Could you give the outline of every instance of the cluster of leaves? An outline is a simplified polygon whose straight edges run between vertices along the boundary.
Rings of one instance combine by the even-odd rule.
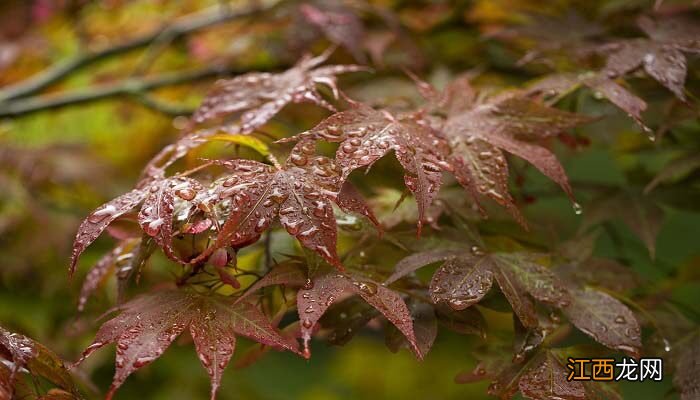
[[[134,189],[98,207],[81,223],[73,246],[70,274],[75,272],[81,254],[106,230],[119,242],[88,271],[78,302],[79,311],[112,272],[117,276],[119,305],[110,311],[118,314],[103,324],[79,362],[107,344],[116,344],[115,377],[107,395],[110,399],[130,374],[156,360],[187,329],[200,360],[211,380],[211,399],[215,398],[224,371],[233,356],[238,335],[261,343],[252,361],[268,349],[287,350],[309,359],[312,337],[343,345],[372,320],[385,319],[386,345],[394,351],[405,346],[421,360],[429,352],[440,329],[487,338],[474,356],[480,361],[475,370],[458,375],[457,382],[492,381],[488,393],[508,400],[518,392],[532,399],[620,398],[615,385],[566,381],[565,355],[591,353],[570,342],[593,343],[584,336],[613,351],[636,357],[649,354],[668,354],[676,371],[673,381],[684,400],[697,396],[699,337],[696,324],[671,306],[654,316],[624,294],[636,285],[636,277],[624,264],[591,256],[597,226],[619,218],[640,238],[652,258],[663,212],[648,196],[639,201],[641,190],[610,194],[605,190],[570,243],[556,244],[483,228],[480,222],[506,211],[524,232],[531,229],[512,190],[510,171],[523,160],[563,189],[577,215],[582,211],[564,169],[554,152],[558,141],[576,147],[570,132],[601,118],[572,111],[562,103],[582,87],[627,113],[653,140],[661,137],[642,116],[650,105],[628,88],[640,69],[671,92],[679,103],[688,106],[693,99],[685,90],[687,55],[700,51],[700,26],[691,14],[681,11],[669,17],[640,16],[638,24],[647,37],[612,41],[596,26],[565,36],[582,18],[570,14],[563,22],[549,17],[531,16],[533,24],[493,36],[517,47],[520,36],[534,38],[540,46],[523,57],[521,67],[563,55],[580,60],[575,68],[559,68],[515,89],[478,86],[473,72],[457,74],[439,89],[406,71],[421,99],[409,104],[375,104],[355,100],[338,88],[338,76],[351,73],[366,74],[372,70],[364,65],[324,65],[334,48],[315,57],[305,56],[294,66],[277,74],[252,72],[217,82],[188,121],[180,140],[166,147],[148,163]],[[383,48],[363,48],[367,35],[361,19],[349,6],[307,2],[288,11],[302,28],[310,26],[364,64],[367,51],[376,65]],[[0,365],[0,390],[11,393],[16,372],[24,368],[53,382],[67,396],[78,396],[66,376],[43,375],[37,360],[57,358],[26,338],[0,331],[2,355],[12,366]],[[366,202],[356,170],[368,171],[393,151],[407,191],[398,195],[392,211],[375,216],[379,195]],[[332,113],[312,128],[268,143],[265,129],[286,106],[311,103]],[[130,278],[137,276],[157,249],[178,266],[174,284],[127,300],[126,291]],[[173,173],[168,170],[199,147],[214,140],[251,148],[260,158],[203,159],[198,167]],[[696,155],[690,154],[646,185],[647,194],[680,171],[687,173],[700,166]],[[265,249],[265,264],[251,273],[238,266],[239,254],[257,246]],[[297,253],[271,252],[272,232],[281,228],[298,241]],[[492,335],[485,313],[513,312],[513,331]],[[388,248],[405,256],[390,270],[382,266],[381,252]],[[408,239],[398,227],[404,222],[416,222],[418,239]],[[408,194],[415,198],[415,211],[398,212]],[[243,289],[240,277],[253,274],[260,278]],[[429,280],[418,270],[440,262]],[[281,326],[289,311],[296,311],[299,321]],[[397,22],[391,15],[381,15],[386,26]],[[643,340],[662,343],[660,348],[643,345]],[[287,150],[288,154],[282,163],[275,154]],[[682,319],[671,327],[661,321]],[[401,32],[394,26],[391,33],[399,39]],[[692,351],[678,351],[687,344]]]

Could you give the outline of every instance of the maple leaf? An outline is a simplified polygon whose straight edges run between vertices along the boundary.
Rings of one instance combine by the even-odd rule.
[[[633,269],[614,260],[605,258],[591,257],[577,263],[566,264],[557,268],[557,274],[563,277],[566,281],[579,282],[595,287],[604,288],[616,292],[623,293],[639,286],[641,281],[640,277]]]
[[[329,158],[314,155],[316,146],[308,141],[302,141],[295,146],[284,166],[273,166],[249,160],[232,160],[219,163],[234,173],[220,178],[214,188],[214,201],[230,201],[231,209],[227,219],[218,233],[215,244],[191,262],[198,262],[209,256],[215,249],[227,246],[241,246],[256,241],[275,219],[279,219],[283,227],[305,247],[318,253],[330,264],[342,270],[336,249],[337,226],[331,203],[336,204],[345,211],[365,215],[376,224],[378,223],[360,195],[349,183],[345,182],[337,165]]]
[[[605,195],[593,202],[584,219],[580,228],[580,232],[585,232],[602,223],[611,220],[620,220],[640,239],[645,246],[651,258],[654,259],[656,254],[656,240],[664,219],[664,213],[661,207],[652,199],[634,192],[623,192],[610,195]]]
[[[642,99],[630,92],[624,87],[613,80],[601,74],[587,73],[576,74],[572,73],[562,73],[549,75],[536,81],[527,88],[527,94],[540,93],[548,96],[552,95],[572,92],[578,87],[582,85],[587,87],[593,90],[594,97],[604,97],[617,107],[627,113],[645,132],[650,133],[650,129],[642,122],[642,113],[647,109],[647,103]]]
[[[79,228],[73,245],[72,254],[69,270],[71,276],[74,272],[79,258],[83,251],[106,229],[108,225],[119,217],[130,211],[143,201],[147,194],[143,188],[137,188],[108,202],[99,207],[88,216],[81,224]]]
[[[138,297],[119,307],[120,314],[105,323],[100,327],[92,344],[85,349],[78,363],[82,362],[96,350],[110,343],[116,343],[116,372],[106,399],[111,399],[115,392],[130,374],[157,359],[184,330],[188,328],[201,363],[211,378],[211,398],[214,399],[224,370],[232,357],[235,347],[237,335],[241,335],[266,345],[297,352],[297,343],[280,335],[272,326],[263,313],[250,303],[242,302],[234,304],[229,298],[213,295],[203,295],[187,290],[164,290]]]
[[[202,188],[201,184],[189,178],[179,176],[168,178],[148,178],[141,181],[135,189],[104,204],[91,213],[80,225],[74,242],[69,272],[73,274],[80,255],[113,221],[142,204],[138,219],[145,233],[153,237],[157,244],[161,246],[167,256],[177,262],[184,263],[174,252],[172,248],[172,240],[173,212],[176,206],[181,207],[189,206]]]
[[[414,331],[410,310],[400,295],[380,284],[369,279],[330,271],[325,271],[311,278],[302,278],[300,266],[289,265],[280,269],[275,268],[265,277],[259,281],[250,289],[248,293],[266,286],[280,284],[291,286],[302,286],[297,295],[297,310],[301,323],[301,334],[304,344],[305,354],[310,354],[308,345],[314,330],[317,324],[328,308],[345,295],[351,294],[358,295],[365,301],[386,317],[406,338],[415,354],[422,359],[424,355],[419,346]]]
[[[176,255],[172,246],[173,226],[173,216],[176,206],[176,200],[180,203],[185,203],[186,208],[190,206],[190,202],[197,201],[196,198],[203,188],[201,184],[193,179],[184,177],[177,177],[163,180],[151,186],[138,215],[138,221],[145,233],[154,238],[155,242],[162,248],[166,256],[173,260],[184,264],[185,262]],[[177,204],[181,209],[183,204]]]
[[[358,295],[384,315],[406,337],[415,353],[419,358],[423,357],[417,342],[413,329],[413,324],[409,309],[399,294],[377,283],[367,279],[355,279],[350,276],[332,273],[313,278],[311,287],[302,287],[297,296],[297,307],[302,325],[302,337],[306,350],[315,325],[330,305],[345,293],[352,293]]]
[[[310,130],[291,138],[282,141],[319,139],[341,143],[336,153],[336,162],[341,169],[344,179],[355,169],[369,166],[393,150],[398,160],[404,169],[404,181],[416,198],[419,214],[418,226],[419,230],[426,219],[426,214],[442,183],[442,169],[450,169],[443,157],[448,152],[447,143],[438,136],[427,123],[414,114],[410,114],[395,116],[385,110],[375,110],[361,103],[352,103],[351,109],[332,115]]]
[[[603,72],[610,77],[622,76],[641,67],[650,76],[671,91],[681,100],[685,101],[684,86],[687,70],[687,63],[684,53],[690,52],[695,53],[700,52],[700,30],[697,22],[687,16],[662,18],[655,21],[647,17],[640,18],[638,22],[640,27],[650,39],[639,38],[626,40],[602,46],[599,51],[609,53]]]
[[[73,380],[64,363],[56,354],[41,344],[21,334],[8,331],[0,326],[0,360],[4,359],[9,364],[0,363],[0,395],[5,389],[10,395],[8,399],[13,398],[11,395],[14,390],[14,385],[16,373],[22,371],[27,372],[34,376],[41,377],[46,379],[60,388],[70,392],[71,398],[76,398],[78,393]]]
[[[548,351],[538,355],[531,363],[531,367],[521,377],[518,383],[519,390],[524,397],[537,400],[540,399],[550,399],[577,400],[586,398],[583,384],[579,381],[571,381],[567,380],[568,373],[554,354]]]
[[[81,289],[78,304],[78,311],[83,311],[88,299],[93,292],[97,289],[100,284],[109,273],[114,268],[118,258],[124,251],[127,244],[126,241],[116,246],[113,250],[107,253],[100,258],[95,265],[91,268],[86,276]]]
[[[527,99],[506,93],[462,106],[467,108],[448,116],[441,129],[451,149],[450,162],[459,183],[471,193],[487,196],[506,208],[522,226],[526,225],[508,190],[508,167],[503,150],[527,161],[549,178],[558,184],[576,205],[568,179],[561,165],[553,153],[536,142],[556,135],[566,130],[591,121],[588,117],[552,108]]]
[[[523,17],[525,17],[525,24],[495,32],[491,36],[512,41],[522,41],[523,37],[534,40],[534,49],[530,50],[518,60],[519,66],[528,63],[538,58],[543,53],[547,53],[564,48],[577,48],[586,47],[590,39],[600,36],[606,30],[594,21],[590,21],[570,9],[565,15],[552,16],[545,14],[526,13]]]
[[[684,178],[700,168],[700,155],[697,153],[692,151],[687,154],[669,162],[659,171],[652,181],[650,181],[644,189],[644,194],[647,195],[659,185],[668,183],[672,181]]]
[[[417,346],[420,350],[420,354],[426,355],[430,350],[437,336],[438,330],[438,318],[431,304],[419,302],[414,302],[409,305],[411,313]],[[399,329],[392,325],[385,328],[385,342],[387,346],[392,352],[396,352],[401,348],[410,346],[409,342]]]
[[[318,67],[331,55],[329,50],[316,57],[304,56],[293,68],[281,73],[249,73],[227,80],[218,81],[191,118],[197,123],[233,116],[240,114],[240,124],[227,124],[223,128],[231,133],[249,133],[263,125],[289,103],[311,102],[335,112],[334,107],[323,98],[316,88],[319,83],[330,88],[336,99],[339,92],[336,85],[337,75],[352,72],[363,71],[367,69],[357,65],[333,65]]]
[[[430,295],[433,303],[445,303],[455,310],[463,310],[480,301],[490,289],[494,279],[524,326],[528,328],[536,328],[539,324],[531,296],[539,301],[561,307],[568,305],[572,299],[564,285],[551,271],[539,264],[538,255],[527,253],[486,253],[475,246],[468,249],[461,250],[447,249],[413,254],[397,263],[395,271],[384,283],[389,284],[426,265],[440,261],[445,261],[435,273],[430,284]]]
[[[563,308],[563,312],[576,327],[600,343],[610,348],[623,351],[637,357],[641,347],[641,339],[640,326],[633,313],[623,304],[606,293],[590,289],[581,289],[572,291],[572,303]]]
[[[330,42],[343,47],[347,49],[357,61],[364,63],[366,59],[360,45],[362,42],[365,34],[363,24],[356,14],[350,9],[342,4],[328,1],[315,4],[305,3],[299,5],[299,10],[305,21],[309,24],[319,29]]]

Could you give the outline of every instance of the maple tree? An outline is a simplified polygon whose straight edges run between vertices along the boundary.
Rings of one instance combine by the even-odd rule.
[[[405,31],[406,16],[370,3],[305,2],[282,5],[277,16],[287,20],[286,33],[304,47],[298,61],[273,71],[244,73],[214,82],[195,109],[178,117],[179,136],[147,161],[133,189],[97,207],[78,225],[68,269],[70,277],[78,273],[82,254],[106,232],[117,242],[85,275],[77,300],[79,313],[90,309],[90,299],[113,274],[117,282],[116,303],[72,370],[76,372],[95,351],[109,344],[116,344],[115,373],[106,395],[110,400],[131,374],[157,360],[180,336],[189,336],[211,383],[210,398],[215,399],[240,335],[258,343],[232,364],[249,365],[272,348],[311,359],[315,339],[343,345],[364,329],[383,330],[387,347],[394,352],[406,347],[420,361],[428,357],[442,331],[475,336],[475,369],[456,375],[457,384],[489,380],[487,393],[506,400],[519,393],[529,399],[621,399],[616,383],[568,381],[567,357],[615,354],[667,357],[674,388],[683,400],[698,396],[700,339],[696,315],[679,307],[668,289],[651,290],[637,274],[617,232],[619,223],[632,233],[650,260],[657,259],[657,239],[664,219],[684,190],[664,191],[678,176],[696,175],[700,162],[692,149],[677,146],[676,158],[651,179],[644,179],[644,165],[635,170],[629,187],[590,185],[581,196],[568,176],[560,154],[575,151],[600,135],[608,114],[586,112],[578,103],[605,98],[635,130],[643,130],[657,146],[686,139],[665,137],[672,128],[697,118],[697,100],[685,83],[696,79],[689,66],[700,49],[697,7],[670,8],[666,13],[639,12],[635,24],[646,37],[617,35],[571,11],[559,17],[523,13],[524,24],[502,26],[488,38],[520,54],[510,68],[526,71],[515,83],[481,78],[484,71],[452,69],[439,80],[409,62],[387,67],[381,59],[389,48],[409,55],[416,48]],[[0,400],[32,391],[17,375],[25,373],[49,382],[52,388],[41,399],[82,399],[79,379],[56,354],[28,337],[0,329]],[[531,169],[559,187],[582,220],[576,229],[528,211]],[[379,99],[351,85],[353,78],[370,82],[392,72],[413,94],[411,98]],[[161,253],[174,278],[148,289],[135,283]],[[604,257],[593,249],[603,230],[624,257]],[[295,110],[319,117],[307,124],[295,122],[288,112]],[[649,77],[670,91],[646,96]],[[381,29],[387,40],[373,41],[372,29]],[[376,170],[388,175],[374,188]],[[24,102],[22,92],[16,99],[11,92],[6,101]],[[313,57],[319,41],[329,46]],[[546,182],[531,186],[550,193]],[[260,261],[251,262],[249,254],[258,251]]]

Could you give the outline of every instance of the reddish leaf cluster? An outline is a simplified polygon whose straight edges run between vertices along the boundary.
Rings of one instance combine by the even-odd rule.
[[[566,381],[559,355],[549,341],[576,328],[607,348],[638,356],[641,350],[641,327],[632,311],[593,280],[630,272],[614,262],[596,264],[591,255],[571,257],[562,253],[551,256],[523,250],[465,246],[464,233],[478,239],[460,216],[449,215],[462,225],[460,246],[416,252],[400,261],[390,277],[337,250],[339,220],[333,207],[368,218],[381,232],[380,223],[349,179],[354,170],[368,169],[392,151],[402,168],[405,186],[416,197],[418,231],[442,215],[442,208],[435,212],[437,198],[447,172],[470,196],[475,209],[486,215],[480,201],[485,197],[505,208],[523,228],[528,226],[509,189],[508,154],[521,158],[561,187],[577,208],[567,175],[549,145],[560,134],[589,122],[593,118],[552,107],[562,96],[583,85],[627,113],[640,125],[647,103],[626,89],[618,79],[640,67],[682,99],[686,68],[685,53],[698,52],[698,30],[686,20],[641,20],[640,25],[650,38],[621,41],[598,49],[610,53],[602,72],[551,74],[521,90],[477,91],[466,76],[459,76],[440,91],[410,74],[425,101],[413,108],[375,107],[343,97],[350,106],[340,112],[320,94],[319,86],[326,86],[338,100],[337,75],[366,69],[355,65],[320,66],[331,54],[302,58],[297,65],[281,73],[250,73],[217,83],[193,116],[186,135],[156,156],[146,168],[137,188],[99,207],[79,226],[70,267],[71,275],[82,252],[117,219],[134,219],[143,233],[141,239],[128,235],[89,272],[80,294],[79,310],[112,269],[117,271],[121,289],[127,278],[144,264],[156,246],[171,260],[182,265],[181,288],[154,292],[121,304],[118,315],[104,324],[82,358],[108,343],[117,344],[116,371],[109,398],[130,374],[159,357],[183,331],[189,330],[202,364],[211,378],[213,399],[240,334],[266,345],[310,356],[309,342],[315,334],[342,345],[360,328],[379,317],[386,318],[386,343],[392,351],[407,346],[421,359],[429,351],[441,326],[462,334],[485,335],[485,319],[479,308],[509,303],[514,315],[513,361],[483,353],[476,371],[460,376],[459,381],[493,380],[489,393],[507,399],[519,391],[526,398],[616,398],[588,385]],[[229,136],[254,134],[288,104],[311,102],[334,113],[309,130],[278,141],[295,143],[284,163],[267,154],[268,163],[245,159],[209,160],[195,169],[168,176],[165,169],[219,131]],[[220,282],[206,288],[214,293],[221,283],[240,289],[240,282],[227,271],[236,268],[236,252],[255,243],[278,223],[308,251],[306,260],[287,253],[281,263],[266,253],[264,276],[236,298],[201,294],[201,283],[190,279],[213,266]],[[601,203],[603,211],[592,209],[580,230],[584,232],[608,219],[621,218],[642,240],[652,255],[662,213],[656,204],[627,208],[629,199],[618,196]],[[304,4],[299,9],[306,21],[321,30],[331,42],[345,47],[360,60],[362,53],[352,39],[363,32],[358,18],[345,8]],[[249,296],[270,285],[294,289],[295,302],[284,301],[281,314],[294,307],[300,320],[279,332],[260,309],[248,302]],[[412,275],[418,268],[442,261],[428,285]],[[676,376],[686,398],[698,392],[691,379],[681,374]],[[583,32],[573,32],[571,40],[583,40],[601,33],[597,26]],[[338,146],[332,158],[320,154],[321,141]],[[200,178],[195,175],[208,167],[224,173]],[[183,237],[191,238],[192,248],[185,251],[176,244]],[[677,363],[692,370],[693,359],[682,355]],[[542,28],[549,34],[563,28],[557,24]],[[246,364],[264,352],[259,350],[241,361]],[[303,340],[303,350],[299,352],[296,337]],[[553,45],[562,49],[567,38]],[[0,368],[0,384],[7,377]],[[405,249],[394,236],[390,241]],[[29,362],[12,353],[21,364]]]
[[[545,139],[588,121],[586,117],[551,108],[511,93],[479,100],[465,77],[454,81],[440,94],[423,82],[418,82],[419,88],[430,101],[424,108],[408,113],[394,114],[388,110],[376,110],[362,104],[353,104],[351,109],[331,116],[312,129],[293,138],[297,140],[322,140],[340,143],[335,159],[346,177],[355,169],[369,166],[393,150],[404,169],[404,181],[416,198],[419,212],[419,230],[426,217],[426,211],[441,188],[443,171],[452,173],[460,184],[478,201],[478,195],[487,196],[507,208],[522,225],[526,225],[508,190],[508,167],[503,150],[525,159],[562,187],[573,200],[573,195],[563,168],[550,151],[534,142]]]

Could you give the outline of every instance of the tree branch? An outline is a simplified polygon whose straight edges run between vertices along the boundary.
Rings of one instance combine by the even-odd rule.
[[[236,19],[253,16],[271,9],[281,3],[281,1],[267,6],[260,6],[256,0],[254,6],[241,10],[234,11],[229,8],[214,7],[201,12],[182,17],[163,29],[99,51],[79,55],[73,58],[64,61],[26,80],[8,86],[0,92],[0,102],[4,102],[33,94],[60,80],[79,69],[95,62],[111,56],[124,53],[147,45],[160,38],[167,37],[170,41],[198,30]]]
[[[107,84],[86,89],[82,89],[69,92],[16,100],[6,103],[0,103],[0,118],[15,117],[39,111],[54,109],[71,105],[75,105],[107,98],[123,96],[133,96],[147,106],[161,110],[150,100],[144,96],[147,91],[161,87],[190,82],[225,74],[237,74],[249,72],[249,69],[213,67],[206,69],[191,71],[171,73],[151,78],[128,78],[111,84]]]

